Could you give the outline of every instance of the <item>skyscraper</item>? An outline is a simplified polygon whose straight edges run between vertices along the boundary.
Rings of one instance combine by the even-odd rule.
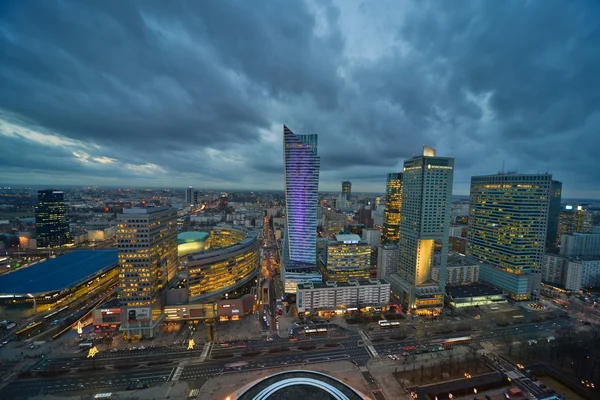
[[[162,318],[162,311],[164,304],[164,290],[169,282],[175,277],[178,265],[177,218],[177,211],[168,207],[126,208],[118,215],[117,238],[119,265],[119,292],[118,296],[122,309],[121,313],[122,323],[121,328],[130,337],[136,336],[153,337],[157,331],[157,326]]]
[[[559,218],[557,239],[557,243],[560,243],[562,235],[569,233],[591,233],[593,229],[593,214],[588,209],[588,205],[566,205],[559,213]]]
[[[548,219],[548,226],[546,238],[546,247],[553,247],[557,243],[559,224],[559,218],[561,206],[562,184],[561,182],[553,180],[551,184],[550,195],[550,199]]]
[[[394,243],[398,243],[401,216],[402,200],[402,183],[403,173],[389,173],[387,178],[386,189],[386,197],[382,236],[381,244]]]
[[[351,199],[351,182],[349,181],[342,181],[342,195],[346,197],[346,200],[350,201]]]
[[[286,200],[286,224],[283,253],[284,269],[282,273],[286,292],[295,290],[295,286],[303,277],[303,272],[298,275],[292,274],[302,270],[316,270],[317,209],[318,205],[318,191],[320,159],[317,155],[317,148],[318,138],[316,134],[306,135],[296,135],[284,124],[284,181]]]
[[[185,203],[189,205],[189,204],[193,204],[193,188],[194,187],[190,186],[186,189]]]
[[[502,174],[472,177],[471,182],[468,233],[468,252],[478,258],[479,262],[486,263],[480,267],[480,279],[506,290],[514,300],[530,299],[532,292],[537,292],[540,278],[539,272],[542,264],[548,227],[550,205],[553,197],[553,190],[556,186],[550,174],[525,174],[503,173]]]
[[[443,305],[443,294],[445,290],[446,269],[451,211],[454,159],[446,157],[437,157],[435,149],[424,146],[423,155],[414,157],[404,162],[404,170],[402,178],[402,194],[400,232],[399,236],[400,254],[397,275],[400,279],[395,279],[403,307],[418,315],[434,316],[441,312]],[[432,269],[436,241],[441,252],[439,282],[432,281]]]
[[[35,210],[35,217],[37,237],[37,247],[42,248],[54,248],[71,243],[71,237],[69,227],[68,208],[64,201],[64,192],[52,189],[38,190],[38,204]]]

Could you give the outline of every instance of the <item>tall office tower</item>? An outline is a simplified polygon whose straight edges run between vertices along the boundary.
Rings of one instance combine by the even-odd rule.
[[[384,216],[383,221],[382,244],[391,243],[398,243],[401,217],[402,201],[402,189],[403,173],[389,173],[387,178],[386,189],[386,198]]]
[[[64,192],[47,188],[46,190],[38,190],[38,204],[35,210],[35,217],[37,237],[37,247],[42,248],[55,248],[72,242],[69,227],[68,208],[64,201]]]
[[[550,191],[550,200],[548,218],[548,225],[546,239],[546,247],[554,247],[557,243],[559,223],[559,218],[561,206],[562,182],[552,180]]]
[[[325,262],[327,270],[328,279],[339,282],[345,282],[351,279],[356,279],[367,280],[370,276],[371,246],[358,235],[354,234],[338,234],[335,240],[329,241],[327,249]]]
[[[194,191],[193,194],[193,200],[192,204],[197,206],[198,205],[200,204],[198,200],[198,191]]]
[[[562,235],[569,233],[592,233],[593,229],[593,214],[587,209],[587,205],[566,205],[559,213],[559,218],[557,239],[557,243],[560,243]]]
[[[346,200],[350,201],[351,199],[351,182],[349,181],[342,181],[342,196],[343,194],[346,198]]]
[[[392,273],[396,273],[398,268],[399,264],[400,249],[398,244],[381,244],[378,249],[377,260],[377,279],[388,279]]]
[[[477,258],[483,264],[480,269],[480,280],[488,282],[507,291],[513,300],[526,300],[538,294],[541,277],[539,273],[543,261],[552,193],[554,185],[551,174],[502,174],[471,177],[470,208],[468,228],[468,252]]]
[[[424,146],[423,155],[414,157],[404,162],[404,170],[402,180],[402,200],[399,243],[400,247],[400,255],[396,283],[397,290],[401,298],[403,307],[418,315],[433,316],[437,315],[442,311],[446,276],[446,267],[450,224],[454,163],[454,158],[436,156],[435,149]],[[436,241],[441,249],[439,282],[433,282],[431,272]]]
[[[286,224],[283,249],[284,267],[282,274],[286,292],[295,292],[298,283],[305,280],[316,279],[315,272],[320,277],[316,269],[317,210],[318,206],[318,191],[320,159],[317,155],[317,135],[296,135],[284,124],[284,181],[286,201]]]
[[[193,188],[194,187],[190,186],[186,189],[185,202],[187,204],[193,204],[193,192],[194,194]]]
[[[119,267],[119,299],[122,309],[121,313],[122,327],[128,337],[153,337],[157,332],[157,327],[162,318],[162,312],[164,304],[164,290],[169,282],[175,277],[178,265],[177,218],[177,211],[168,207],[124,208],[123,213],[117,216],[117,239]]]

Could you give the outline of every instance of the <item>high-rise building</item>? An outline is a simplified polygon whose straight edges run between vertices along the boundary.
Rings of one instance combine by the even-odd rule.
[[[163,319],[164,291],[170,281],[175,277],[178,267],[177,211],[168,207],[124,208],[123,213],[117,216],[117,240],[119,264],[119,291],[118,298],[122,308],[121,314],[122,318],[121,330],[129,337],[141,336],[146,337],[154,337],[157,331],[157,325]]]
[[[550,200],[548,218],[548,226],[546,238],[546,246],[551,247],[555,246],[557,242],[558,231],[559,227],[559,218],[561,206],[562,182],[552,180],[550,191]]]
[[[454,158],[436,156],[435,149],[424,146],[422,156],[417,156],[405,161],[402,179],[401,217],[399,238],[400,252],[399,264],[397,275],[392,274],[390,280],[402,301],[402,306],[416,315],[436,316],[441,312],[443,305],[443,295],[445,290],[446,270],[452,198]],[[440,252],[439,281],[433,281],[432,276],[433,258],[437,242]]]
[[[525,174],[503,173],[502,174],[471,177],[470,210],[468,228],[468,252],[474,256],[481,262],[489,266],[480,270],[480,279],[503,289],[515,300],[529,299],[539,291],[536,282],[541,281],[540,270],[543,261],[548,225],[550,205],[555,185],[551,174]],[[528,280],[536,281],[528,284]]]
[[[317,154],[318,135],[314,134],[308,135],[296,135],[284,124],[284,181],[286,201],[286,225],[283,249],[283,267],[281,276],[284,281],[285,292],[294,292],[297,284],[304,280],[315,280],[318,273],[316,265],[317,218],[320,159]]]
[[[69,228],[68,207],[65,203],[64,198],[64,192],[52,189],[38,190],[38,203],[35,212],[35,217],[37,237],[37,248],[52,248],[59,247],[72,242]]]
[[[377,270],[376,277],[379,279],[388,279],[392,273],[396,273],[399,265],[399,261],[400,251],[398,244],[381,244],[378,249],[377,258]]]
[[[558,232],[556,240],[559,244],[561,241],[562,234],[573,233],[592,233],[593,229],[593,214],[587,209],[587,205],[581,204],[583,205],[567,205],[559,211],[559,215]]]
[[[193,192],[194,194],[193,188],[194,187],[190,186],[186,189],[185,203],[189,205],[189,204],[193,204]]]
[[[351,199],[351,182],[349,181],[342,181],[342,195],[346,197],[346,200],[350,201]]]
[[[399,239],[399,233],[401,217],[402,201],[402,187],[403,173],[389,173],[387,178],[386,189],[386,198],[383,222],[382,241],[383,244],[390,243],[397,243]]]
[[[194,191],[193,194],[193,199],[192,204],[196,206],[200,204],[198,200],[198,191]]]
[[[336,236],[336,240],[328,243],[325,262],[327,270],[328,279],[340,282],[352,279],[369,279],[370,271],[371,245],[361,239],[361,237],[355,234],[341,234]]]
[[[560,254],[569,257],[600,257],[600,234],[584,233],[569,233],[562,235],[561,239]]]

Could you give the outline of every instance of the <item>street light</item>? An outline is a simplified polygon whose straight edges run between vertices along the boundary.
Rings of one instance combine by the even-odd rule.
[[[35,296],[34,297],[31,293],[27,293],[27,296],[33,299],[34,309],[34,314],[37,313],[37,305],[36,301]]]
[[[99,352],[99,350],[95,346],[91,348],[90,348],[88,353],[87,358],[92,358],[93,368],[95,368],[95,358],[94,358]]]

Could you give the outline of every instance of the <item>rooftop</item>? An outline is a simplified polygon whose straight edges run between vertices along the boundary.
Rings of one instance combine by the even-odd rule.
[[[197,242],[201,241],[202,242],[208,239],[209,235],[207,232],[191,231],[189,232],[183,232],[179,234],[178,233],[177,239],[178,237],[178,244],[190,243]]]
[[[117,250],[77,250],[61,256],[24,268],[0,276],[0,294],[25,295],[29,293],[34,294],[42,294],[70,288],[86,281],[101,272],[117,265],[118,259]]]
[[[486,296],[501,295],[504,293],[500,290],[483,284],[478,283],[476,284],[465,285],[455,286],[446,286],[446,294],[454,299]]]
[[[389,283],[382,279],[370,279],[368,280],[352,280],[345,282],[339,282],[329,281],[322,283],[302,283],[298,284],[298,289],[319,289],[331,287],[346,287],[361,286],[365,286],[384,285]]]
[[[362,240],[360,236],[356,234],[338,234],[334,237],[336,237],[336,241],[348,243],[349,242],[359,242]]]
[[[367,398],[346,384],[330,376],[318,372],[303,370],[293,370],[272,375],[253,384],[238,396],[236,400],[297,400],[327,400],[331,399],[360,400]]]

